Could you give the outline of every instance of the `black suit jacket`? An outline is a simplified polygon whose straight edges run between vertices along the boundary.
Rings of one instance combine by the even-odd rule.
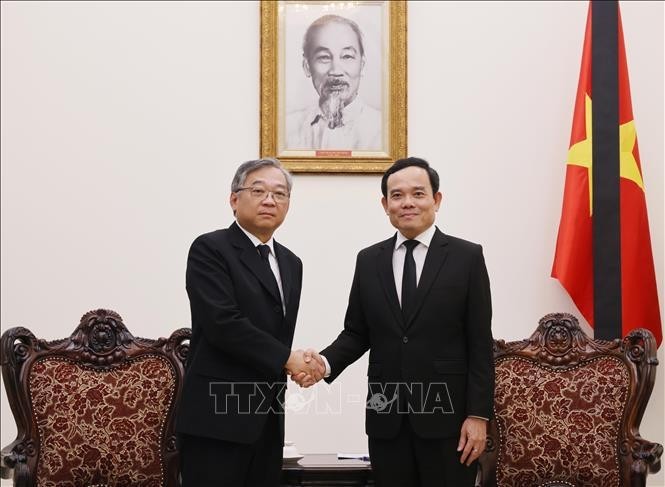
[[[409,319],[403,318],[395,285],[392,261],[396,236],[361,251],[358,255],[343,331],[332,344],[321,352],[329,361],[331,368],[330,382],[369,349],[368,386],[366,417],[366,431],[369,436],[379,438],[393,438],[399,431],[401,419],[398,410],[399,402],[412,409],[408,414],[414,432],[424,438],[445,438],[459,435],[461,424],[468,415],[488,418],[492,417],[494,380],[490,285],[481,246],[461,239],[445,235],[437,228],[428,251],[417,289],[415,310]],[[409,383],[410,389],[397,387],[397,383]]]
[[[302,276],[302,262],[296,255],[275,241],[274,248],[280,271],[286,310],[284,314],[278,291],[269,285],[273,275],[250,240],[235,222],[229,228],[201,235],[193,243],[189,252],[186,275],[186,286],[190,302],[192,322],[192,334],[183,391],[178,413],[176,429],[180,433],[248,444],[257,440],[266,421],[268,408],[279,408],[283,401],[286,382],[284,367],[290,353],[300,299]],[[283,414],[279,414],[281,428],[283,436]]]

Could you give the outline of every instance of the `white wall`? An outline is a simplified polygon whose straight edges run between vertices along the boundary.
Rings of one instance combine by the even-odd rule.
[[[68,336],[85,311],[102,306],[118,311],[135,336],[158,336],[189,323],[188,301],[183,287],[187,248],[197,234],[228,225],[233,220],[227,203],[229,182],[238,163],[258,156],[259,76],[259,8],[257,3],[96,2],[46,3],[2,2],[1,329],[22,325],[48,340]],[[560,212],[565,166],[587,9],[587,2],[445,3],[408,2],[409,153],[427,158],[441,172],[444,203],[437,224],[446,232],[483,243],[492,282],[495,336],[510,339],[526,338],[542,315],[554,311],[578,312],[558,283],[549,277]],[[326,346],[340,330],[357,250],[389,235],[392,230],[379,204],[379,176],[297,175],[289,217],[276,236],[304,259],[305,273],[301,312],[294,346]],[[635,115],[648,202],[661,308],[663,304],[663,85],[663,2],[624,2],[622,10]],[[286,433],[302,452],[366,451],[363,416],[366,356],[346,371],[335,386],[318,385],[302,394],[307,401],[313,393],[333,405],[339,396],[340,414],[289,413]],[[641,430],[646,438],[663,443],[664,374],[662,367]],[[2,446],[13,440],[16,430],[2,389]],[[649,485],[665,485],[662,471]]]

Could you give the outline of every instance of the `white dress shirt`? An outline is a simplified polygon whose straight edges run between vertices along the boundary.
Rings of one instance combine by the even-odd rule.
[[[285,304],[280,271],[274,250],[274,240],[272,236],[266,243],[262,242],[255,236],[246,230],[238,223],[239,228],[247,235],[259,254],[258,245],[268,245],[270,251],[268,260],[269,260],[270,267],[276,279],[279,290],[283,311],[285,315]]]
[[[398,298],[401,306],[402,295],[401,297],[404,264],[406,253],[405,241],[409,240],[399,232],[397,232],[394,251],[393,252],[393,271]],[[413,239],[420,243],[413,248],[413,256],[415,261],[416,271],[416,285],[418,285],[427,253],[436,229],[433,225]]]
[[[364,103],[358,96],[352,103],[342,109],[343,125],[333,129],[329,128],[326,120],[318,104],[289,114],[286,118],[286,150],[351,150],[380,151],[383,147],[382,133],[383,133],[382,115],[380,111]]]

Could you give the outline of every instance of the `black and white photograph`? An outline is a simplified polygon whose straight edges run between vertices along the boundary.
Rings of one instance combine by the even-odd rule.
[[[384,150],[385,130],[383,100],[386,91],[382,74],[386,71],[381,49],[384,32],[384,7],[380,5],[352,5],[347,9],[345,4],[335,6],[317,5],[304,10],[302,4],[286,4],[283,15],[285,46],[284,82],[285,90],[285,130],[284,149],[289,150],[342,150],[378,152]]]

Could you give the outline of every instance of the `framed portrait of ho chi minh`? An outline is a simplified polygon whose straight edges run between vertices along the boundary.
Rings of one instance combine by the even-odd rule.
[[[261,71],[260,152],[262,157],[278,157],[292,172],[329,173],[364,173],[383,172],[391,163],[407,155],[407,134],[406,1],[289,1],[263,0],[261,4]]]

